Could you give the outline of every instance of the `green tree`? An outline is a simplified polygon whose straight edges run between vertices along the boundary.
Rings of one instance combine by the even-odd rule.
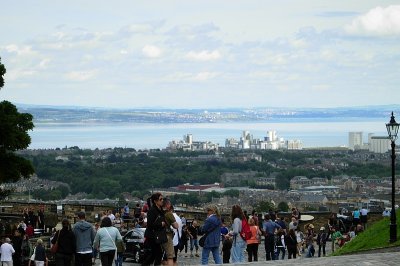
[[[289,207],[287,203],[285,202],[280,202],[278,205],[278,210],[283,212],[287,212],[289,209]]]
[[[31,114],[25,113],[19,113],[16,107],[11,103],[7,101],[2,101],[0,104],[0,183],[7,182],[14,182],[18,180],[22,177],[26,178],[34,173],[34,169],[30,161],[15,154],[16,151],[27,148],[31,142],[31,139],[27,132],[28,130],[32,130],[34,126],[32,120],[33,118]],[[6,70],[0,59],[0,90],[4,84],[4,75]]]
[[[274,204],[272,202],[268,201],[262,201],[258,203],[255,209],[256,211],[260,213],[264,212],[268,212],[270,210],[275,208]]]

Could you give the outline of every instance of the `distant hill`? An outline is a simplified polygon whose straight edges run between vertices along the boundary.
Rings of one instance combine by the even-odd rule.
[[[132,123],[205,123],[228,122],[287,121],[302,120],[319,121],[334,120],[357,121],[358,119],[385,120],[389,120],[391,111],[395,111],[395,115],[400,113],[400,105],[369,106],[351,107],[323,108],[300,108],[280,107],[236,108],[214,109],[158,109],[154,108],[142,109],[120,109],[66,106],[45,106],[17,104],[19,111],[31,113],[34,117],[34,122],[38,123],[80,123],[84,122],[99,123],[121,122]]]

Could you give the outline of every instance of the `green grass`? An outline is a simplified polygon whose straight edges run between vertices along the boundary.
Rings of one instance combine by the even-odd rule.
[[[400,246],[400,210],[397,210],[396,214],[397,226],[397,241],[393,243],[389,243],[390,238],[389,233],[390,218],[386,217],[379,221],[371,225],[367,226],[367,230],[357,236],[352,240],[336,251],[332,254],[333,256],[340,255],[355,253],[359,251],[363,251],[368,250],[387,247]]]

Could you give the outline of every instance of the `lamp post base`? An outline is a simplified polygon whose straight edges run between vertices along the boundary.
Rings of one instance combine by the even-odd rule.
[[[390,241],[388,242],[393,243],[397,241],[397,225],[396,223],[392,224],[391,222],[390,227]]]

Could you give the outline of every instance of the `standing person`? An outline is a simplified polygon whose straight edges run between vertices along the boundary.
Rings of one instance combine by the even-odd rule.
[[[15,266],[19,266],[21,265],[22,257],[22,245],[23,239],[19,230],[15,228],[13,236],[11,238],[11,242],[15,252],[12,256],[13,258],[13,265]]]
[[[247,244],[248,262],[257,261],[258,261],[258,249],[261,232],[259,228],[255,223],[255,221],[253,217],[248,221],[252,235],[252,236],[249,240],[245,241],[247,242]]]
[[[13,266],[13,263],[12,256],[15,252],[14,248],[13,247],[10,243],[11,242],[10,238],[5,238],[5,242],[0,246],[1,257],[1,261],[3,266]]]
[[[292,256],[295,260],[296,258],[296,254],[298,253],[297,242],[297,237],[294,229],[289,229],[289,231],[285,238],[285,243],[287,248],[288,254],[288,259],[292,259]]]
[[[308,224],[305,229],[306,232],[305,241],[307,248],[307,253],[306,257],[311,258],[309,257],[314,257],[315,252],[314,241],[315,231],[314,233],[314,228],[313,224]]]
[[[98,254],[98,250],[92,247],[92,264],[95,264]],[[100,226],[99,223],[96,222],[94,226],[94,231],[96,236],[98,229],[99,231]]]
[[[124,207],[123,209],[123,213],[122,218],[124,223],[128,223],[130,216],[130,214],[129,203],[127,202]]]
[[[38,228],[41,229],[45,229],[45,223],[44,208],[42,205],[38,211],[37,217],[39,218],[37,220],[38,224]]]
[[[165,198],[164,199],[164,208],[165,214],[164,212],[165,217],[167,238],[167,242],[162,244],[163,249],[165,253],[167,264],[165,264],[170,266],[174,264],[174,259],[175,255],[173,239],[174,239],[174,233],[173,229],[177,229],[179,226],[177,222],[173,213],[172,205],[169,199]]]
[[[222,222],[220,230],[221,234],[222,244],[222,251],[221,249],[223,264],[229,263],[230,258],[231,254],[232,243],[232,239],[229,235],[229,230],[227,227],[223,218],[221,218],[221,222]]]
[[[182,220],[182,225],[185,226],[186,224],[186,219],[182,213],[180,216],[181,222]]]
[[[353,223],[351,223],[355,226],[357,226],[358,225],[360,221],[360,217],[361,215],[360,211],[358,207],[356,207],[354,211],[352,213],[353,219]]]
[[[141,208],[139,203],[137,203],[135,208],[134,211],[134,216],[137,221],[139,218],[140,218],[142,210],[142,208]]]
[[[202,252],[201,263],[203,265],[207,265],[210,251],[212,252],[213,257],[215,264],[222,264],[222,262],[219,253],[219,246],[221,241],[220,238],[220,227],[222,223],[220,217],[218,209],[215,205],[207,207],[207,218],[204,223],[200,231],[207,234]]]
[[[193,221],[189,227],[188,228],[189,237],[190,241],[190,257],[193,257],[193,251],[195,247],[195,256],[198,257],[199,257],[198,252],[199,248],[198,241],[198,230],[199,228],[196,220],[193,220]]]
[[[114,259],[116,255],[116,241],[122,240],[121,235],[117,228],[113,227],[111,219],[108,217],[106,217],[101,220],[100,228],[97,232],[94,239],[93,243],[93,247],[100,250],[100,258],[102,266],[112,266]]]
[[[45,249],[43,246],[43,241],[42,239],[38,239],[36,245],[34,254],[35,254],[34,258],[35,264],[37,266],[43,266],[48,264],[48,260],[46,254]]]
[[[304,235],[302,231],[301,231],[299,227],[295,228],[297,229],[294,229],[296,237],[298,252],[297,254],[300,256],[304,251]],[[290,232],[290,229],[289,230]]]
[[[277,215],[275,222],[279,225],[280,225],[286,235],[287,231],[287,229],[286,231],[287,227],[286,224],[285,219],[282,215],[282,217],[278,217]]]
[[[165,230],[165,225],[166,227],[164,212],[162,209],[164,199],[161,193],[158,192],[153,194],[150,198],[149,203],[151,200],[151,206],[147,212],[147,225],[144,236],[145,236],[145,241],[144,245],[147,252],[145,255],[145,258],[142,265],[150,265],[154,263],[154,265],[160,265],[161,263],[163,252],[161,246],[161,244],[156,242],[156,238],[155,233],[160,231]]]
[[[281,252],[282,253],[281,260],[284,260],[286,248],[285,241],[285,232],[283,228],[279,228],[281,229],[278,229],[278,232],[276,236],[276,249],[277,251],[276,256],[276,260],[279,260],[279,256]]]
[[[326,255],[326,249],[327,233],[325,231],[325,227],[321,227],[320,230],[320,231],[317,236],[316,242],[317,242],[319,248],[318,251],[318,257],[321,257],[321,248],[322,250],[324,258]]]
[[[360,220],[362,225],[363,225],[364,229],[368,228],[366,227],[368,218],[368,210],[364,207],[360,210],[361,216]]]
[[[246,246],[246,241],[242,238],[240,234],[242,231],[242,219],[246,219],[244,214],[240,206],[238,205],[233,205],[232,208],[231,214],[231,218],[233,222],[231,235],[233,236],[233,240],[231,254],[231,262],[234,263],[243,263],[245,260],[244,254],[244,250]]]
[[[174,265],[176,266],[177,264],[177,255],[179,248],[179,242],[182,241],[183,241],[183,224],[181,219],[174,211],[174,209],[172,205],[171,206],[171,210],[174,216],[176,222],[178,226],[178,228],[173,228],[174,235],[173,239],[173,243],[175,255],[173,259]]]
[[[22,235],[21,252],[21,262],[23,262],[28,261],[31,255],[31,246],[29,242],[29,240],[26,234],[24,234]]]
[[[184,251],[185,249],[184,253],[187,254],[188,250],[188,234],[189,234],[188,232],[187,225],[183,225],[182,228],[182,233],[181,240],[184,244]],[[186,254],[185,257],[187,256]]]
[[[277,224],[271,220],[271,216],[269,214],[265,214],[264,219],[263,226],[263,230],[265,238],[265,244],[266,260],[275,260],[274,252],[275,244],[275,230],[282,228]]]
[[[113,222],[113,226],[116,227],[121,233],[122,222],[123,224],[122,218],[121,220],[120,215],[121,214],[117,213],[115,214],[115,218]]]
[[[95,236],[95,231],[92,225],[85,220],[85,213],[80,211],[77,215],[79,220],[74,226],[73,231],[76,241],[75,266],[90,266],[92,263],[92,247]]]
[[[298,227],[298,222],[296,218],[294,216],[293,218],[292,216],[291,221],[289,224],[289,230],[291,229],[296,230]]]
[[[115,215],[113,213],[111,209],[109,211],[108,209],[107,216],[108,217],[109,217],[112,223],[113,223],[115,219]]]
[[[58,249],[55,255],[56,265],[59,266],[71,266],[72,259],[74,254],[76,250],[76,243],[75,236],[70,227],[70,222],[66,219],[62,219],[62,229],[57,232],[51,241],[53,245],[57,242],[58,244]]]

